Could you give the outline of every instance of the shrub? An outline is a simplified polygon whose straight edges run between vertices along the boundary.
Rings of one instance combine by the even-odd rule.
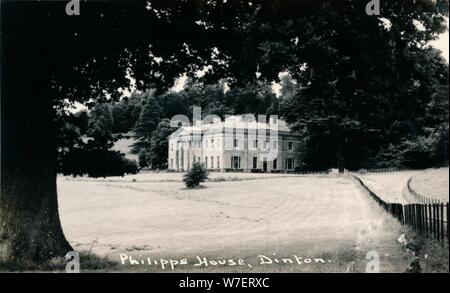
[[[183,180],[187,187],[190,188],[194,188],[200,185],[200,183],[205,181],[207,178],[207,172],[203,165],[197,162],[193,164],[191,170],[186,174],[184,175]]]
[[[65,175],[80,176],[87,175],[94,178],[112,176],[123,176],[126,174],[136,174],[139,170],[136,162],[128,159],[118,151],[99,149],[77,148],[79,147],[73,149],[62,157],[60,163],[60,168],[59,172]]]
[[[149,167],[149,163],[148,154],[145,150],[141,149],[139,152],[138,157],[138,163],[141,168],[145,168]]]

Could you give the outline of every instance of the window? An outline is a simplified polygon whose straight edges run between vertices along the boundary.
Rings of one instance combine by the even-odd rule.
[[[212,155],[211,158],[211,168],[214,168],[214,159]]]
[[[240,163],[241,161],[239,156],[232,156],[231,159],[231,168],[234,169],[240,169]]]
[[[174,146],[172,142],[171,147],[171,151],[175,150],[174,149]]]
[[[258,140],[254,140],[253,143],[253,148],[256,148],[254,149],[258,148]]]
[[[211,139],[211,148],[214,148],[214,139]]]
[[[205,167],[208,168],[208,157],[205,157]]]
[[[220,169],[220,156],[217,156],[217,168]]]
[[[293,142],[288,142],[288,150],[291,151],[293,150]]]
[[[257,157],[253,157],[253,169],[257,169]]]
[[[276,170],[277,168],[277,159],[274,159],[273,162],[273,169]]]
[[[171,159],[170,162],[170,169],[173,169],[173,159]]]
[[[294,168],[294,159],[292,158],[287,158],[286,161],[286,169],[289,170],[293,170]]]
[[[238,139],[234,139],[234,147],[237,148],[238,146]]]

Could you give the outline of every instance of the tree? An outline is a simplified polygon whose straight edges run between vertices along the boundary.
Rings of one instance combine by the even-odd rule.
[[[62,106],[64,100],[89,104],[105,101],[107,92],[113,99],[118,99],[120,87],[129,88],[128,71],[137,81],[138,90],[143,90],[150,85],[161,90],[171,87],[175,78],[183,72],[199,69],[211,58],[211,44],[201,41],[209,38],[210,32],[195,22],[205,13],[201,3],[191,2],[152,1],[152,10],[146,9],[148,1],[93,1],[81,2],[81,14],[77,16],[68,16],[64,13],[66,1],[1,1],[2,37],[2,88],[1,121],[2,144],[1,153],[0,252],[0,262],[26,263],[31,262],[45,262],[55,256],[61,256],[72,249],[65,238],[60,224],[56,191],[56,110]],[[186,45],[196,52],[195,57],[185,50]],[[157,63],[150,55],[161,57]]]
[[[148,151],[144,150],[146,149],[141,149],[138,154],[138,163],[140,168],[145,168],[149,167],[149,164]]]
[[[113,130],[114,133],[126,133],[130,131],[135,126],[136,122],[139,118],[140,114],[142,110],[142,102],[145,97],[145,94],[134,93],[129,97],[124,97],[118,102],[113,101],[111,105],[112,109],[111,113],[112,113],[114,125]]]
[[[184,174],[183,180],[185,184],[188,188],[194,188],[199,186],[201,182],[204,182],[207,178],[207,171],[204,166],[200,163],[198,162],[194,162],[196,163],[193,163],[191,168],[188,173]]]
[[[168,142],[169,136],[177,129],[170,126],[170,120],[166,118],[160,121],[157,127],[153,132],[151,137],[150,146],[148,150],[148,162],[152,169],[162,169],[167,168],[168,152]]]
[[[70,124],[78,129],[80,135],[86,135],[89,127],[89,115],[87,111],[86,110],[82,110],[75,113],[65,113],[65,115],[60,115],[62,119],[63,120],[67,123]]]
[[[109,105],[105,103],[102,103],[95,105],[91,111],[89,119],[89,135],[95,137],[111,137],[113,133],[113,118],[110,109]]]
[[[128,125],[127,121],[128,121],[125,108],[124,107],[123,103],[113,103],[111,113],[113,121],[113,127],[112,131],[115,133],[123,133],[128,132]]]
[[[150,146],[150,142],[153,132],[156,128],[161,118],[162,112],[158,99],[154,95],[150,95],[145,99],[145,103],[143,106],[142,111],[139,118],[136,123],[134,129],[136,141],[133,145],[133,152],[137,153],[143,148],[147,148]]]
[[[444,16],[448,14],[448,1],[420,1],[412,5],[406,2],[386,1],[382,5],[383,17],[368,17],[362,13],[365,1],[321,1],[309,17],[296,19],[285,29],[298,31],[298,38],[295,43],[298,49],[291,51],[290,57],[297,60],[297,67],[293,63],[289,68],[289,72],[297,82],[297,89],[294,95],[287,95],[281,106],[283,116],[301,133],[305,135],[304,152],[311,155],[306,158],[309,167],[323,170],[335,166],[351,168],[360,168],[381,150],[386,148],[389,144],[400,144],[402,139],[412,136],[424,135],[424,118],[426,107],[440,88],[448,88],[448,64],[427,43],[445,30]],[[417,22],[422,23],[422,28],[418,27]],[[309,24],[313,18],[314,26]],[[441,113],[440,118],[447,116]]]
[[[255,83],[250,83],[234,87],[225,94],[225,105],[231,108],[235,114],[247,114],[262,115],[266,114],[267,110],[272,106],[275,96],[270,85],[266,83],[260,82]]]
[[[86,175],[90,177],[124,176],[126,174],[135,174],[139,171],[136,162],[134,162],[124,157],[126,156],[118,151],[111,150],[99,144],[92,140],[80,146],[71,147],[70,151],[63,154],[60,160],[60,172],[65,175],[81,176]]]

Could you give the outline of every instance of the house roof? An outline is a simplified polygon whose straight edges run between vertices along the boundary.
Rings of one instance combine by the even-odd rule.
[[[222,132],[223,129],[231,129],[242,130],[246,129],[251,130],[269,130],[281,132],[291,132],[287,124],[284,120],[279,119],[275,120],[271,118],[269,123],[261,122],[256,121],[254,115],[238,115],[236,116],[231,116],[227,117],[224,122],[218,119],[213,120],[209,123],[201,122],[196,125],[192,126],[183,126],[173,133],[172,133],[170,137],[175,137],[179,136],[183,134],[198,133],[217,133]]]

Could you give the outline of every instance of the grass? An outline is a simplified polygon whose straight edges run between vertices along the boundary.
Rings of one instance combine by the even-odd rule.
[[[446,255],[441,246],[422,238],[400,224],[384,211],[352,181],[344,177],[323,175],[313,176],[231,173],[211,173],[213,180],[204,183],[202,188],[192,190],[184,188],[181,173],[148,173],[104,179],[75,179],[64,177],[58,177],[58,189],[61,221],[66,236],[76,251],[81,251],[81,272],[349,272],[364,272],[367,264],[366,254],[374,250],[380,257],[381,272],[405,272],[413,260],[418,256],[424,272],[448,272],[448,245]],[[52,265],[32,268],[3,267],[4,270],[64,271],[65,263],[55,259]],[[198,257],[227,263],[195,266]],[[186,265],[176,265],[173,269],[161,266],[161,259],[168,262],[186,260]],[[323,259],[323,263],[295,263],[295,256],[305,259]],[[401,234],[406,234],[410,244],[406,246],[396,241]],[[272,258],[272,264],[260,264],[260,254]],[[138,260],[138,264],[130,264],[129,259],[120,261],[125,256]],[[241,258],[244,265],[231,265],[226,262],[230,259],[237,263]],[[284,259],[294,259],[291,263]]]
[[[135,142],[136,141],[133,136],[134,135],[132,132],[128,133],[122,138],[115,142],[114,146],[111,149],[119,151],[125,154],[125,157],[131,160],[135,160],[137,163],[138,159],[138,155],[131,152],[131,147]]]
[[[29,272],[57,272],[61,273],[65,272],[67,263],[70,261],[62,257],[58,257],[50,260],[49,262],[40,264],[31,263],[0,263],[0,271]],[[118,271],[120,268],[119,263],[110,259],[106,257],[101,257],[90,252],[83,251],[79,253],[80,261],[80,267],[82,272],[107,272]]]
[[[439,242],[433,239],[427,238],[418,234],[414,231],[408,227],[402,227],[403,230],[409,242],[404,247],[409,253],[413,255],[417,258],[424,273],[449,273],[449,248],[448,243]]]
[[[398,203],[407,204],[411,200],[408,195],[406,189],[406,184],[409,178],[418,174],[423,171],[417,170],[413,170],[411,171],[388,172],[384,173],[370,173],[362,175],[357,175],[362,181],[363,179],[364,184],[374,192],[382,199],[387,202],[394,203]]]
[[[447,166],[446,168],[428,169],[414,176],[411,182],[411,188],[418,193],[431,198],[439,199],[445,201],[449,201],[449,169]]]
[[[407,181],[412,175],[414,179],[418,178],[419,183],[415,186],[423,186],[427,185],[426,189],[440,191],[445,194],[446,189],[448,199],[448,168],[442,168],[424,171],[407,171],[392,173],[388,173],[374,174],[359,176],[364,182],[367,185],[382,198],[387,201],[404,203],[410,200],[405,190]],[[407,240],[403,248],[406,252],[414,257],[420,265],[423,272],[432,273],[436,273],[449,272],[449,251],[448,242],[443,243],[426,237],[419,234],[407,226],[401,227],[401,234],[405,235]],[[396,200],[400,190],[402,190],[403,198]]]
[[[149,172],[122,178],[75,180],[59,177],[58,186],[61,220],[65,234],[77,251],[89,251],[119,263],[121,253],[144,259],[192,259],[188,266],[178,267],[174,271],[201,271],[298,272],[364,272],[367,261],[364,257],[368,251],[378,251],[382,259],[382,271],[391,272],[405,271],[412,258],[395,242],[400,232],[401,226],[377,206],[348,179],[327,175],[308,176],[267,174],[211,173],[211,178],[223,178],[203,183],[203,188],[191,190],[184,188],[180,173],[153,173]],[[295,255],[307,258],[327,257],[325,264],[284,264],[258,265],[258,255],[274,255],[287,258]],[[209,266],[205,268],[194,267],[192,262],[197,256],[218,259],[243,259],[253,266]],[[119,264],[119,271],[149,271],[168,272],[157,266]]]

